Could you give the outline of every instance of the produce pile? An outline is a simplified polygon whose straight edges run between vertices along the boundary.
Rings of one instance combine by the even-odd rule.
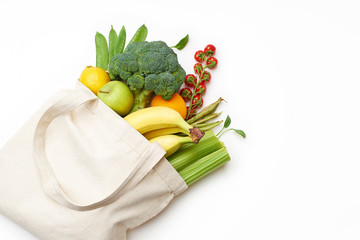
[[[221,97],[216,101],[202,108],[204,102],[203,97],[211,78],[210,70],[215,69],[219,61],[214,57],[216,50],[215,45],[209,44],[202,50],[197,51],[194,56],[196,63],[194,67],[194,74],[187,74],[178,61],[177,55],[173,49],[181,50],[187,45],[189,38],[188,34],[174,46],[170,47],[163,41],[146,41],[148,30],[145,25],[141,25],[126,46],[126,31],[123,25],[118,35],[112,26],[107,39],[103,34],[97,32],[95,36],[96,56],[96,66],[87,66],[80,75],[79,81],[89,88],[95,95],[124,119],[152,143],[156,141],[163,147],[166,152],[165,156],[189,186],[229,161],[230,157],[223,142],[219,140],[223,133],[232,130],[245,138],[245,134],[242,130],[230,128],[231,120],[228,115],[220,132],[216,134],[212,131],[215,127],[223,123],[223,120],[213,121],[222,114],[216,111],[220,103],[224,101]]]

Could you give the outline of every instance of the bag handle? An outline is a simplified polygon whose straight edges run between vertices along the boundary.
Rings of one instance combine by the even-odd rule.
[[[99,201],[86,205],[81,205],[74,202],[66,195],[56,177],[50,163],[47,158],[45,148],[45,138],[47,129],[52,121],[61,115],[69,112],[85,104],[98,100],[96,96],[83,90],[77,90],[67,95],[46,109],[41,116],[35,129],[34,138],[34,159],[39,170],[42,184],[45,192],[54,200],[60,204],[71,209],[81,211],[87,211],[102,207],[109,204],[119,198],[128,183],[133,182],[137,183],[145,176],[147,172],[151,170],[160,159],[164,156],[165,152],[158,143],[151,144],[145,151],[140,158],[130,173],[110,195]]]

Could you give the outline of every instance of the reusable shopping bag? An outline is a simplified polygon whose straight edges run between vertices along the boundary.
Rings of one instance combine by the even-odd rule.
[[[42,240],[126,240],[126,231],[136,227],[155,216],[164,209],[175,196],[186,190],[187,186],[181,177],[164,157],[165,152],[158,143],[151,144],[137,131],[99,99],[80,82],[74,90],[62,90],[47,101],[5,145],[0,152],[0,212]]]

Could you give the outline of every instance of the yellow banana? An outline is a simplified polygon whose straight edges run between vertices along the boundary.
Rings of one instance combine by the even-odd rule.
[[[183,133],[187,134],[187,132],[182,129],[178,127],[171,127],[169,128],[164,128],[150,131],[143,134],[143,136],[149,140],[153,138],[165,135],[173,134],[178,133]]]
[[[190,136],[193,142],[197,143],[201,138],[205,134],[197,128],[192,126],[186,122],[178,112],[170,108],[161,106],[156,107],[150,107],[141,109],[131,113],[127,115],[124,119],[138,131],[142,134],[155,130],[160,129],[176,127],[181,128],[183,132]]]
[[[124,119],[137,130],[142,134],[153,130],[172,127],[178,127],[188,132],[193,127],[187,123],[186,123],[179,113],[171,108],[158,106],[159,107],[150,107],[138,110],[126,116]]]
[[[189,136],[183,137],[175,135],[164,135],[162,136],[156,137],[152,139],[149,140],[151,143],[158,142],[166,152],[165,157],[168,157],[174,153],[185,143],[191,143],[193,142],[191,138]]]

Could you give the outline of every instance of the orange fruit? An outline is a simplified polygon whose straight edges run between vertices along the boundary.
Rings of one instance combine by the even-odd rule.
[[[177,93],[175,93],[170,100],[164,100],[160,95],[156,95],[152,100],[150,105],[151,107],[158,106],[163,106],[171,108],[180,113],[180,114],[185,120],[187,113],[187,109],[186,104],[183,98]]]
[[[104,70],[100,68],[91,66],[87,66],[82,72],[79,80],[86,86],[96,95],[102,86],[103,86],[107,83],[110,82],[110,78],[107,72]]]

